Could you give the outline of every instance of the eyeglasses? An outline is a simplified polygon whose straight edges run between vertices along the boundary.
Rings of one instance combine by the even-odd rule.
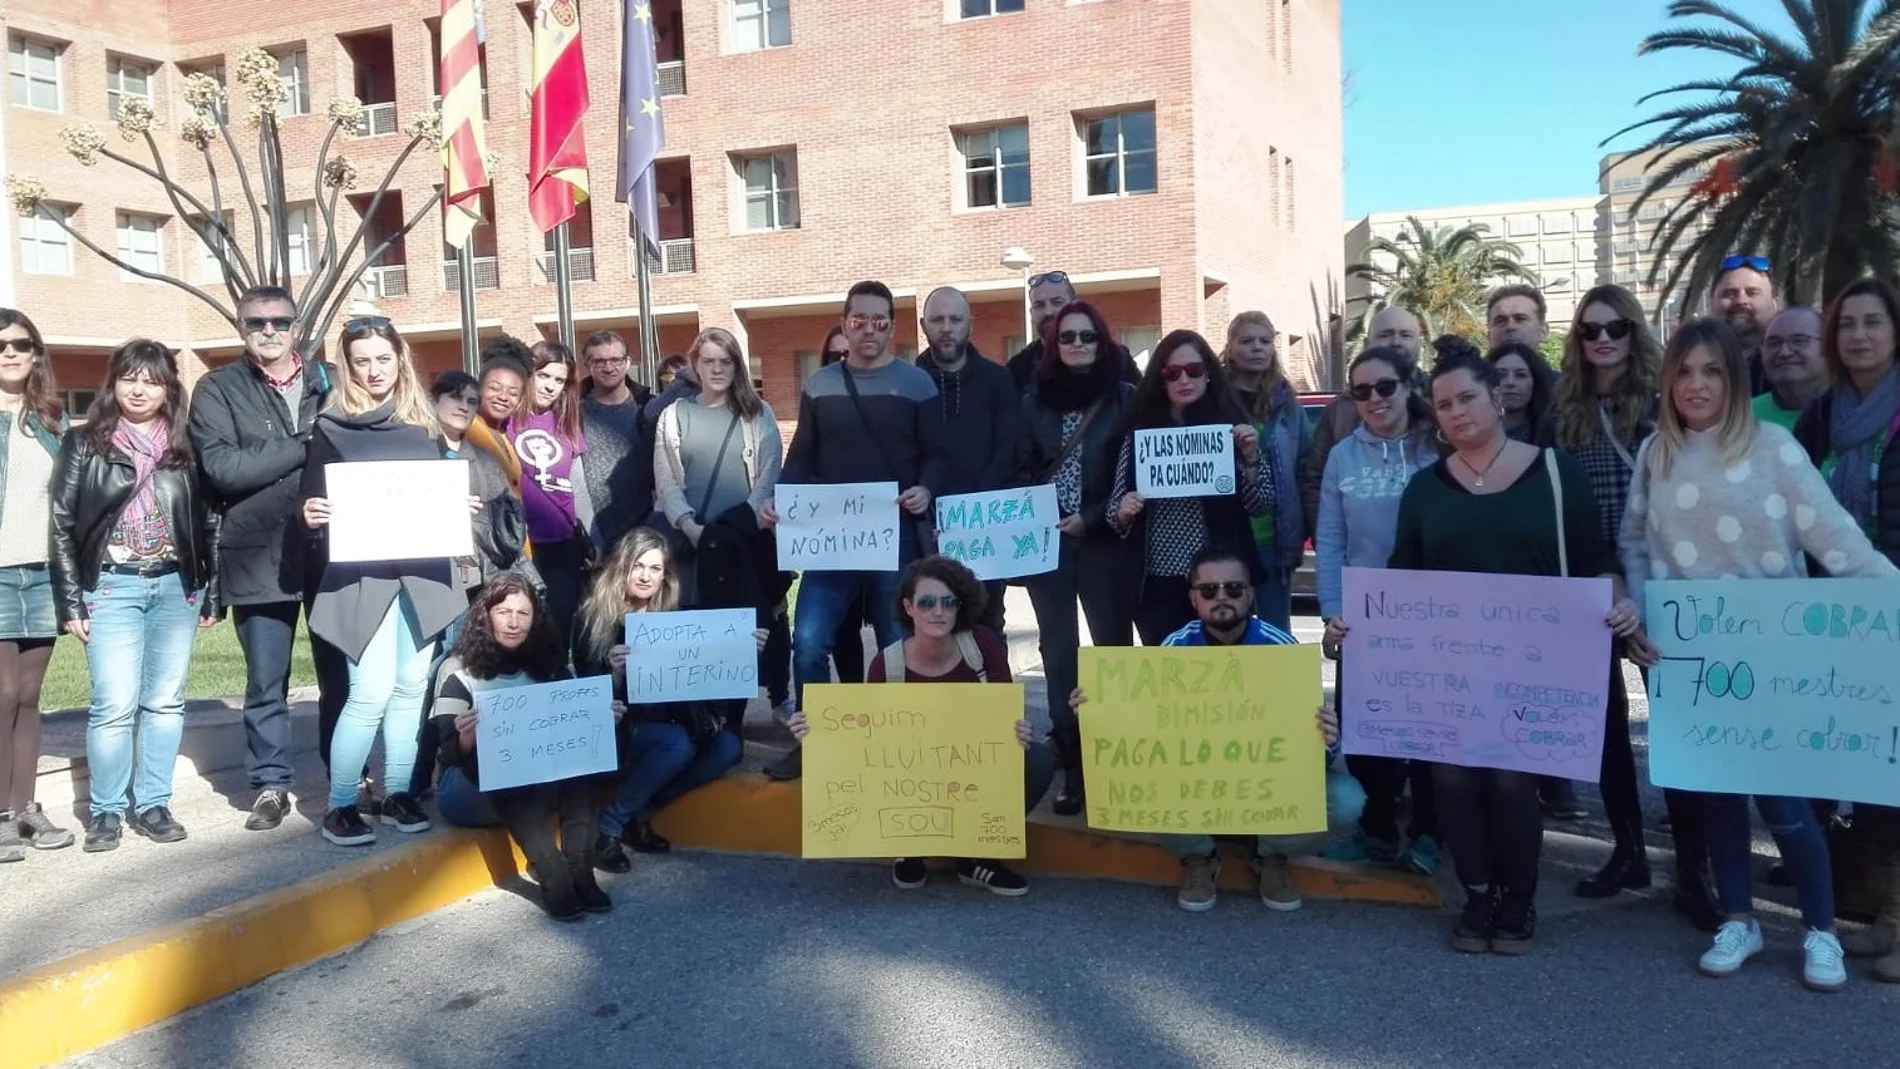
[[[589,358],[588,362],[591,367],[607,367],[624,366],[629,363],[629,358],[623,357],[609,357]]]
[[[1191,380],[1198,380],[1206,375],[1206,364],[1199,362],[1183,365],[1169,365],[1164,367],[1161,372],[1163,378],[1168,382],[1175,382],[1180,380],[1184,375]]]
[[[1767,352],[1777,352],[1783,349],[1805,349],[1817,343],[1818,339],[1812,336],[1800,334],[1785,337],[1777,336],[1770,336],[1763,341],[1763,350]]]
[[[1028,286],[1033,289],[1046,283],[1068,284],[1070,280],[1066,273],[1062,271],[1052,271],[1031,276],[1028,281]]]
[[[1349,390],[1350,395],[1355,401],[1364,402],[1369,401],[1375,393],[1382,398],[1389,398],[1396,393],[1400,385],[1399,380],[1390,377],[1378,379],[1375,383],[1363,383],[1353,384]]]
[[[1193,585],[1192,590],[1205,600],[1223,599],[1228,600],[1238,599],[1251,589],[1250,585],[1240,582],[1221,582],[1219,583],[1198,583]]]
[[[1768,258],[1756,255],[1735,255],[1724,258],[1720,264],[1720,272],[1726,273],[1745,266],[1763,274],[1768,274],[1771,270],[1771,262]]]
[[[868,326],[879,332],[885,331],[891,327],[892,319],[887,316],[869,316],[862,314],[853,314],[845,318],[845,324],[848,329],[861,330]]]
[[[11,349],[14,353],[27,354],[35,351],[35,346],[31,339],[26,337],[0,340],[0,349]]]
[[[240,322],[246,334],[262,332],[267,325],[275,332],[287,332],[296,321],[294,317],[276,316],[274,317],[246,317]],[[344,328],[349,330],[349,323]]]
[[[1601,324],[1588,322],[1578,323],[1578,332],[1584,341],[1595,341],[1607,335],[1610,340],[1621,340],[1630,334],[1634,324],[1628,319],[1618,318]]]
[[[1090,330],[1064,331],[1058,334],[1058,341],[1064,345],[1085,345],[1094,344],[1099,341],[1100,336],[1097,332]]]
[[[921,611],[932,611],[940,607],[947,611],[955,611],[961,603],[960,599],[954,595],[922,595],[913,599],[912,604]]]
[[[346,321],[343,328],[346,332],[358,330],[385,330],[391,328],[391,320],[381,316],[360,316]]]

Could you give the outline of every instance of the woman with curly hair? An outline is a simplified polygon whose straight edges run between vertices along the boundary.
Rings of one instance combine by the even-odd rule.
[[[896,605],[899,627],[907,636],[881,650],[874,658],[867,673],[866,683],[1011,683],[1008,652],[1001,636],[979,623],[987,606],[984,585],[964,564],[939,554],[915,560],[900,577]],[[1033,811],[1051,784],[1056,762],[1048,747],[1036,741],[1027,719],[1016,722],[1016,739],[1024,751],[1025,811]],[[955,862],[959,882],[1013,898],[1028,893],[1028,881],[995,859],[965,859]],[[922,888],[928,877],[926,858],[897,858],[890,874],[894,886],[906,890]],[[802,712],[788,720],[790,730],[801,743],[810,728]]]
[[[567,679],[566,654],[545,605],[528,579],[510,571],[494,578],[477,595],[465,628],[438,676],[433,716],[441,741],[438,805],[445,821],[461,826],[481,826],[499,821],[519,845],[544,893],[543,907],[554,920],[575,921],[585,912],[610,912],[612,901],[595,883],[593,851],[601,778],[589,776],[486,792],[480,785],[477,696],[484,692]],[[615,702],[615,720],[620,721],[625,707]]]

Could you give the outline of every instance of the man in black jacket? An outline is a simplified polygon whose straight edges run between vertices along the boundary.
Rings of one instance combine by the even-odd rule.
[[[1063,308],[1077,299],[1076,292],[1068,276],[1063,271],[1052,271],[1028,278],[1030,308],[1035,334],[1020,351],[1009,359],[1007,366],[1018,390],[1026,390],[1033,382],[1037,365],[1041,362],[1044,351],[1042,341],[1050,322]],[[1121,377],[1131,385],[1139,385],[1141,372],[1124,348],[1124,368]]]
[[[217,548],[220,603],[230,607],[247,668],[245,722],[250,784],[258,793],[245,826],[255,831],[277,827],[289,812],[293,778],[291,723],[286,697],[294,635],[305,585],[306,534],[296,519],[307,438],[332,384],[326,367],[295,352],[290,342],[299,316],[291,294],[278,286],[250,288],[241,298],[236,311],[247,355],[202,377],[193,391],[189,430],[208,492],[223,518]]]
[[[1014,482],[1015,448],[1020,419],[1021,397],[1008,369],[983,357],[970,342],[973,315],[966,297],[954,287],[941,287],[931,292],[924,301],[919,329],[929,348],[916,362],[936,382],[947,444],[944,481],[939,495],[954,495],[1002,489]],[[988,604],[983,623],[1001,634],[1003,630],[1005,582],[987,581]]]

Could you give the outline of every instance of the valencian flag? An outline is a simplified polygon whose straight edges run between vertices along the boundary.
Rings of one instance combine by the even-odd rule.
[[[480,194],[491,185],[486,170],[486,141],[481,99],[478,28],[474,0],[441,0],[439,83],[442,95],[442,155],[446,176],[444,191],[444,239],[450,247],[461,250],[475,226],[481,223]]]
[[[590,104],[576,0],[538,0],[533,28],[533,67],[529,172],[531,217],[543,234],[572,218],[577,204],[587,199],[587,160],[581,123]]]
[[[652,253],[658,254],[657,202],[653,162],[664,145],[664,125],[658,101],[655,32],[648,0],[626,0],[624,8],[620,113],[621,130],[615,199],[627,204],[644,242]]]

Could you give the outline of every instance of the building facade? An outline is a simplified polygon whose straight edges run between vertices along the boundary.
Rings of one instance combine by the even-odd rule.
[[[974,302],[978,349],[1000,359],[1023,342],[1023,271],[1000,264],[1004,248],[1028,249],[1036,271],[1065,270],[1137,352],[1177,326],[1199,329],[1218,342],[1232,312],[1263,307],[1290,336],[1315,334],[1313,297],[1340,275],[1341,145],[1339,0],[653,0],[667,138],[658,169],[662,254],[653,267],[653,306],[662,352],[682,351],[701,328],[723,326],[739,334],[768,399],[786,420],[851,283],[880,278],[899,295],[899,349],[915,352],[917,303],[935,285],[959,285]],[[86,168],[66,154],[57,131],[73,123],[98,127],[123,152],[111,120],[126,93],[152,100],[168,167],[201,190],[209,177],[197,152],[176,139],[186,74],[224,75],[246,48],[267,48],[292,94],[283,123],[288,189],[309,191],[329,100],[352,94],[366,106],[362,125],[342,145],[364,181],[342,199],[339,228],[353,228],[404,143],[403,121],[436,105],[437,0],[339,0],[321,5],[199,0],[137,5],[101,0],[14,0],[0,17],[9,48],[5,169],[39,178],[75,228],[97,244],[221,294],[215,262],[157,185],[107,161]],[[0,300],[28,311],[48,334],[62,386],[96,387],[111,346],[142,333],[181,347],[190,374],[237,356],[240,344],[217,314],[175,287],[128,278],[41,220],[8,218]],[[490,219],[473,237],[478,332],[553,336],[552,243],[534,230],[525,205],[532,3],[483,5],[483,76],[494,169]],[[593,107],[586,125],[594,198],[572,223],[570,263],[578,335],[606,327],[637,337],[636,281],[624,206],[613,202],[621,13],[618,0],[579,0]],[[440,211],[431,211],[366,275],[359,295],[398,323],[431,371],[459,362],[458,268],[442,243]],[[425,147],[403,163],[369,230],[388,235],[425,204],[441,181],[440,162]],[[306,198],[286,226],[294,273],[306,264],[318,213]],[[1313,346],[1288,338],[1294,377]]]
[[[1603,231],[1608,238],[1600,245],[1598,269],[1604,280],[1624,286],[1637,296],[1656,327],[1667,333],[1687,310],[1693,313],[1705,303],[1706,293],[1685,302],[1681,293],[1665,294],[1661,288],[1669,269],[1658,241],[1664,217],[1688,195],[1691,187],[1709,171],[1706,165],[1689,169],[1672,179],[1665,188],[1636,208],[1635,202],[1653,179],[1653,170],[1666,164],[1666,154],[1659,152],[1613,154],[1602,159],[1598,183],[1604,204]],[[1706,229],[1699,221],[1685,229],[1677,244],[1684,248]]]

